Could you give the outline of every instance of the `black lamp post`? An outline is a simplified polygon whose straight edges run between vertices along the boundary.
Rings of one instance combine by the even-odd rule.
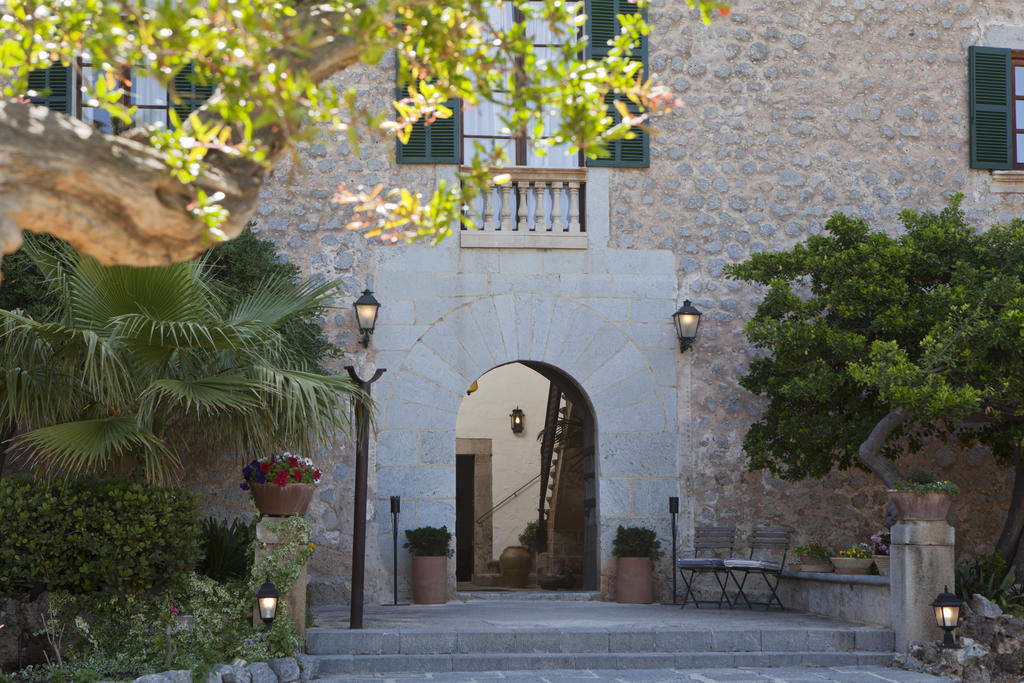
[[[398,606],[398,580],[397,576],[398,566],[397,554],[398,540],[398,530],[401,500],[400,496],[390,496],[390,508],[392,517],[393,539],[393,605]]]
[[[934,609],[936,624],[946,632],[941,646],[945,648],[956,648],[952,632],[956,628],[962,603],[956,596],[948,591],[948,586],[945,586],[944,592],[940,593],[936,599],[931,605]]]
[[[510,415],[511,425],[511,431],[516,434],[522,433],[524,428],[524,413],[518,406],[513,409]]]
[[[691,300],[685,300],[683,304],[673,315],[673,319],[680,344],[680,349],[683,353],[690,348],[696,339],[700,320],[702,313],[692,305]]]
[[[369,338],[374,330],[378,311],[380,304],[373,296],[371,290],[364,290],[362,295],[353,303],[360,333],[363,335],[362,344],[364,347],[368,347]]]
[[[270,581],[268,577],[264,584],[261,586],[256,595],[260,619],[265,623],[265,632],[270,630],[272,623],[275,619],[280,595],[277,589]]]
[[[679,511],[679,497],[675,496],[669,496],[669,511],[672,521],[672,564],[671,568],[673,580],[672,587],[673,585],[673,604],[677,603],[677,580],[676,576],[677,572],[676,564],[677,556],[677,515]]]

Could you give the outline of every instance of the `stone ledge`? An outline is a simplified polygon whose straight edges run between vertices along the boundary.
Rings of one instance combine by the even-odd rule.
[[[845,575],[832,572],[825,573],[821,572],[807,572],[787,570],[782,572],[782,577],[786,579],[791,579],[811,581],[819,581],[829,583],[875,585],[881,585],[888,586],[890,582],[890,576],[872,575]]]
[[[991,172],[989,188],[992,193],[1024,193],[1024,171],[1020,170],[997,170]]]

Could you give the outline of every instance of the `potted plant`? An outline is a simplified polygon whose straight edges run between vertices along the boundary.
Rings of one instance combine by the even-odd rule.
[[[945,521],[952,501],[959,493],[959,487],[953,482],[939,479],[936,475],[921,471],[910,472],[905,479],[895,482],[893,490],[889,490],[890,498],[896,508],[900,521]]]
[[[816,542],[812,541],[805,545],[799,546],[794,551],[798,557],[800,571],[811,572],[831,573],[834,570],[829,558],[832,556],[832,551]]]
[[[624,527],[620,525],[613,542],[612,554],[617,558],[616,573],[616,601],[620,603],[645,604],[653,602],[653,583],[652,572],[653,562],[661,556],[660,541],[656,537],[655,531],[641,527]]]
[[[867,543],[853,544],[849,549],[839,550],[839,555],[830,558],[833,565],[834,565],[836,574],[850,574],[865,575],[870,573],[870,569],[873,562],[871,555],[871,550]]]
[[[445,525],[439,528],[426,526],[405,531],[407,539],[403,546],[412,553],[412,562],[413,602],[417,604],[442,604],[446,602],[446,590],[447,578],[446,559],[452,556],[454,551],[450,546],[452,535]]]
[[[254,502],[260,513],[265,516],[287,516],[304,514],[312,498],[315,486],[321,480],[322,474],[309,458],[296,456],[286,452],[279,456],[272,456],[254,459],[242,469],[243,478],[242,489],[250,491]]]
[[[891,535],[888,530],[881,530],[875,533],[871,538],[873,549],[873,553],[872,557],[880,575],[888,576],[890,572],[890,557]]]

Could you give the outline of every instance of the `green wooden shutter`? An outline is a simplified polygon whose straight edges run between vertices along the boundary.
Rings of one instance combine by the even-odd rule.
[[[194,65],[190,63],[181,69],[173,78],[173,89],[175,97],[172,102],[172,106],[180,120],[184,122],[191,113],[200,107],[213,94],[214,86],[196,83]]]
[[[28,75],[28,89],[38,93],[28,99],[34,104],[46,106],[52,110],[66,114],[71,113],[71,67],[56,63],[45,69],[32,70]]]
[[[586,54],[587,59],[602,59],[608,55],[609,49],[607,42],[619,34],[621,26],[616,16],[634,14],[639,11],[637,5],[626,0],[586,0],[587,28],[588,40]],[[634,126],[632,139],[623,139],[609,142],[600,158],[586,160],[587,166],[631,167],[645,168],[650,166],[649,134]],[[638,45],[634,46],[631,56],[641,62],[643,77],[647,78],[648,48],[647,36],[643,36]],[[613,103],[613,96],[609,95],[605,97],[609,114],[616,124],[622,120]],[[625,102],[629,111],[638,112],[639,107],[622,96],[616,96],[619,100]],[[646,8],[642,14],[646,20]]]
[[[969,65],[970,167],[981,169],[1013,169],[1013,101],[1011,89],[1011,53],[1009,49],[972,46],[968,49]]]
[[[461,162],[461,102],[457,97],[443,103],[454,112],[451,117],[444,119],[437,119],[428,125],[421,121],[414,123],[408,142],[403,144],[398,140],[396,159],[398,163],[413,164],[457,164]],[[400,66],[396,62],[396,100],[407,96],[407,80],[402,77]]]

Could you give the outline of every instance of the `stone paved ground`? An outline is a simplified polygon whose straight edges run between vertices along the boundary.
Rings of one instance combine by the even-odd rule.
[[[482,672],[406,674],[381,674],[376,676],[361,674],[327,676],[315,680],[338,683],[351,683],[363,681],[371,683],[414,681],[441,681],[459,683],[472,683],[476,681],[489,683],[502,680],[556,683],[583,681],[601,683],[667,683],[679,681],[693,683],[938,683],[947,679],[920,673],[882,667],[789,667],[785,668],[733,668],[686,670],[662,669],[626,672],[603,670],[562,670],[503,672]]]

